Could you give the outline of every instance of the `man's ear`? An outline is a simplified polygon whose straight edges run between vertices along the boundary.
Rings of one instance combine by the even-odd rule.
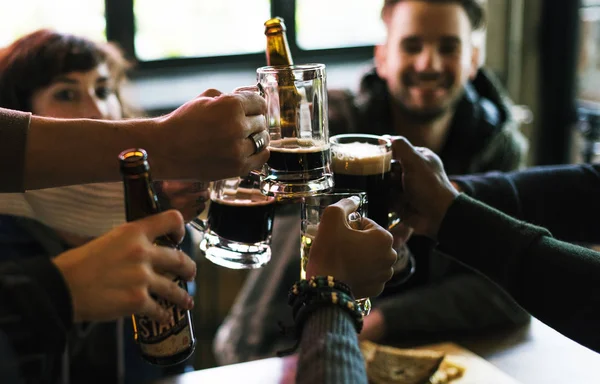
[[[480,47],[478,46],[473,46],[472,49],[470,68],[469,75],[469,79],[473,81],[477,74],[479,69],[483,64],[484,63],[480,62],[482,58],[482,52]]]
[[[376,71],[378,76],[383,79],[387,76],[386,65],[387,58],[387,54],[386,45],[385,44],[381,45],[376,45],[374,48],[374,58]]]

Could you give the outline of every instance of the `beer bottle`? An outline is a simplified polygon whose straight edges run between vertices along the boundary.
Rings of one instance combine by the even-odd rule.
[[[195,339],[190,311],[180,308],[161,298],[151,295],[159,304],[173,315],[171,321],[160,323],[141,315],[132,315],[134,334],[134,338],[140,347],[142,358],[155,365],[166,366],[179,363],[190,357],[195,348]],[[123,178],[126,215],[127,221],[134,221],[157,213],[161,211],[155,191],[153,187],[147,155],[144,149],[129,149],[119,154],[120,170]],[[179,245],[166,235],[155,239],[155,245],[179,249]],[[174,282],[187,291],[187,283],[177,276],[169,276]]]
[[[300,110],[303,98],[294,84],[294,75],[291,69],[288,71],[281,71],[278,80],[279,101],[280,109],[280,126],[283,137],[300,137]],[[266,54],[267,65],[272,66],[286,66],[293,65],[293,61],[286,34],[286,28],[283,18],[276,17],[265,21],[265,34],[267,39]]]
[[[266,57],[267,65],[271,66],[284,65],[293,65],[293,60],[291,55],[286,33],[286,27],[283,19],[279,17],[276,17],[268,20],[264,23],[265,27],[265,34],[267,38]]]

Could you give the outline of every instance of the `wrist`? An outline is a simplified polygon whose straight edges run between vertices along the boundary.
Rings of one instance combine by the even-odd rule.
[[[132,121],[139,140],[139,147],[145,149],[150,155],[150,164],[152,171],[153,180],[178,179],[187,179],[181,175],[176,175],[175,173],[183,170],[179,164],[174,163],[178,157],[172,155],[178,151],[173,149],[173,145],[165,146],[164,143],[168,143],[173,144],[176,137],[173,133],[177,131],[171,128],[168,122],[169,115],[147,119]]]
[[[443,221],[446,215],[448,210],[455,200],[458,195],[460,194],[457,190],[448,188],[444,192],[437,200],[436,208],[432,215],[430,222],[429,235],[432,239],[437,239],[438,234]]]

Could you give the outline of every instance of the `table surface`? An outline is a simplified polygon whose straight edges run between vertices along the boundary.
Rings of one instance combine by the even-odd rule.
[[[492,337],[456,341],[452,341],[480,356],[519,382],[525,384],[595,384],[600,383],[600,355],[566,338],[536,319],[532,319],[531,324],[518,330],[496,334]],[[156,382],[155,384],[228,383],[242,382],[245,384],[294,383],[296,364],[295,356],[283,358],[273,358],[186,373]]]

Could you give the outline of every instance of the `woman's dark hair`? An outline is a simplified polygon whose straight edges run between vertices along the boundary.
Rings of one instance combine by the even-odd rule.
[[[128,117],[132,112],[122,99],[120,90],[123,84],[127,80],[126,73],[132,66],[131,62],[126,60],[119,47],[113,43],[95,42],[85,38],[69,34],[64,34],[46,29],[41,29],[20,38],[5,48],[0,49],[0,107],[24,111],[32,113],[32,96],[36,91],[49,85],[58,76],[76,71],[83,72],[91,70],[103,62],[108,65],[111,77],[115,80],[115,92],[122,106],[124,116]]]

